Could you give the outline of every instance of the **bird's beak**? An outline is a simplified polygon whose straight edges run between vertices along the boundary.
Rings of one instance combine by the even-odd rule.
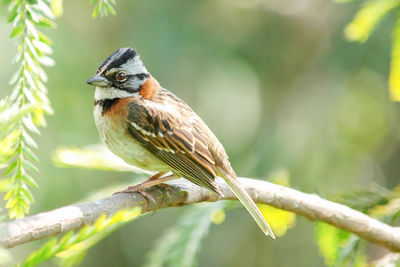
[[[108,80],[102,76],[98,74],[87,80],[87,82],[86,83],[90,85],[102,87],[108,86],[110,84]]]

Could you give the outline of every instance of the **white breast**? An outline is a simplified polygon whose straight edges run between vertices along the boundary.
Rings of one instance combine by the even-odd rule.
[[[124,160],[129,164],[136,166],[140,168],[152,171],[165,171],[167,172],[171,170],[169,166],[159,160],[132,137],[127,129],[127,125],[124,125],[125,122],[112,119],[110,117],[102,115],[102,109],[101,105],[96,105],[94,111],[95,122],[101,137],[105,142],[108,148],[115,154]]]

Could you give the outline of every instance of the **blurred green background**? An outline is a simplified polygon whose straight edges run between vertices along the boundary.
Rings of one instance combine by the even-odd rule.
[[[178,95],[200,115],[222,142],[238,175],[248,177],[265,179],[278,170],[289,171],[291,186],[302,191],[324,195],[352,188],[363,188],[375,183],[391,188],[399,182],[400,164],[398,105],[389,101],[387,83],[389,68],[390,35],[394,17],[387,17],[366,44],[348,43],[343,36],[343,29],[352,18],[358,7],[357,3],[342,5],[329,1],[227,0],[190,1],[178,0],[117,1],[117,15],[101,19],[91,19],[92,7],[88,1],[64,0],[64,14],[57,22],[57,29],[47,31],[53,42],[55,67],[48,69],[49,96],[56,115],[47,118],[48,125],[36,139],[39,143],[40,171],[36,176],[41,188],[33,191],[36,201],[31,210],[32,214],[80,201],[103,188],[133,181],[132,174],[58,168],[51,162],[52,155],[59,146],[83,146],[100,142],[93,118],[93,88],[85,84],[103,60],[117,48],[129,46],[137,49],[148,69],[164,87]],[[313,223],[298,217],[296,226],[275,241],[264,237],[243,208],[228,213],[224,224],[213,226],[202,246],[198,266],[320,266],[324,264],[314,240]],[[160,210],[153,215],[140,218],[119,230],[90,250],[82,266],[137,266],[144,263],[146,255],[162,232],[175,223],[186,208]],[[8,39],[12,27],[6,23],[6,6],[1,6],[0,43],[1,52],[0,77],[1,97],[7,95],[11,90],[7,83],[15,69],[10,63],[15,52],[13,41]],[[13,257],[18,260],[40,245],[39,241],[12,249]],[[50,261],[42,266],[53,266]]]

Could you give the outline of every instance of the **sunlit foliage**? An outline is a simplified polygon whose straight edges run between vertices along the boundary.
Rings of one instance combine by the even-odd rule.
[[[76,266],[80,264],[86,254],[87,250],[98,242],[106,237],[120,227],[138,217],[141,213],[140,208],[121,210],[108,218],[106,215],[101,216],[93,225],[86,225],[77,232],[71,231],[67,233],[61,238],[53,238],[47,242],[40,248],[36,251],[32,252],[24,262],[18,266],[25,267],[31,267],[56,256],[61,266]]]
[[[365,42],[370,36],[375,29],[377,25],[390,11],[398,9],[400,5],[400,0],[373,0],[371,1],[364,1],[363,5],[356,14],[352,22],[345,28],[345,35],[350,41]],[[392,36],[391,68],[389,78],[390,94],[393,101],[400,101],[400,25],[398,21],[393,29]]]
[[[40,134],[38,127],[46,126],[44,114],[52,114],[52,110],[47,95],[47,89],[44,84],[47,80],[47,76],[42,66],[52,66],[55,62],[48,56],[52,53],[51,42],[48,36],[37,29],[41,27],[47,27],[54,28],[54,21],[55,17],[49,6],[49,1],[24,1],[16,0],[9,3],[9,17],[8,21],[14,27],[9,37],[17,40],[15,60],[18,68],[9,82],[13,87],[12,93],[6,100],[8,108],[2,111],[5,117],[9,116],[15,118],[3,122],[5,130],[1,132],[1,141],[4,145],[1,147],[2,161],[8,165],[4,173],[4,178],[9,183],[7,192],[4,198],[7,202],[6,207],[9,211],[10,218],[20,218],[29,212],[30,204],[34,201],[30,188],[37,188],[38,184],[30,174],[37,171],[35,164],[38,160],[33,150],[38,147],[31,134]]]

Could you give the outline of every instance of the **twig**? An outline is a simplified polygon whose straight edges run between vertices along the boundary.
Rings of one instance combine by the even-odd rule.
[[[0,225],[0,245],[6,247],[12,247],[35,240],[41,239],[68,231],[72,229],[77,229],[86,224],[92,223],[102,214],[110,215],[123,208],[138,206],[142,208],[142,213],[164,208],[181,206],[206,201],[214,201],[226,199],[232,200],[236,198],[221,178],[217,182],[225,197],[220,197],[213,193],[181,179],[171,182],[169,188],[159,187],[150,188],[146,192],[154,197],[155,201],[147,203],[143,196],[137,193],[129,194],[119,194],[95,201],[79,204],[75,204],[10,222]],[[364,239],[394,251],[400,252],[400,228],[390,226],[346,206],[323,199],[316,195],[303,193],[293,189],[254,179],[241,178],[240,182],[256,202],[263,203],[299,214],[313,221],[323,221],[353,233]]]

